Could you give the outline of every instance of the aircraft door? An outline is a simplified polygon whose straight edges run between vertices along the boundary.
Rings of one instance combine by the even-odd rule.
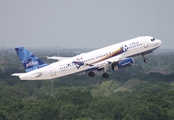
[[[56,74],[55,70],[53,66],[51,66],[49,67],[50,71],[50,75],[52,76],[55,76]]]
[[[148,41],[147,43],[146,39],[143,38],[142,41],[145,49],[146,48],[148,47]]]

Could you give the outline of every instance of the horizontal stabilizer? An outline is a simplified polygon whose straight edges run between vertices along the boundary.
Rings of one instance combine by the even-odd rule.
[[[38,73],[29,74],[31,75],[27,76],[29,78],[27,79],[39,77],[43,74],[40,72],[36,72]],[[17,76],[21,79],[23,80],[23,76],[24,77],[26,76],[24,75],[28,73],[14,73],[15,74],[11,74],[11,76]]]
[[[57,56],[53,56],[51,57],[47,57],[48,60],[51,59],[60,61],[63,60],[70,58],[71,57],[61,57]]]
[[[11,76],[20,76],[26,73],[13,73],[15,74],[11,74]]]

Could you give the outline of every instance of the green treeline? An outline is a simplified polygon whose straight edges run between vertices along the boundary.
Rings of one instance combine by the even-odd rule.
[[[83,90],[85,91],[77,90],[72,90],[66,93],[62,93],[58,95],[43,95],[38,98],[36,97],[30,97],[12,96],[8,98],[1,98],[0,103],[1,108],[0,111],[0,119],[5,120],[12,120],[17,119],[26,120],[30,119],[49,120],[55,120],[59,119],[62,120],[67,119],[65,120],[80,119],[88,120],[95,119],[93,120],[100,119],[116,120],[114,119],[120,120],[124,119],[129,120],[129,119],[154,120],[174,119],[174,94],[173,90],[169,89],[165,83],[160,83],[157,85],[150,85],[150,83],[145,83],[145,85],[141,84],[142,89],[139,89],[139,87],[134,88],[133,92],[122,91],[109,94],[109,90],[103,90],[104,93],[94,97],[91,93],[93,93],[89,90]],[[145,87],[148,86],[148,91],[144,91]],[[166,90],[163,89],[166,88]],[[104,88],[107,89],[109,88]]]
[[[135,58],[135,65],[126,69],[115,71],[109,70],[110,75],[109,79],[103,79],[101,75],[91,78],[86,75],[75,75],[58,79],[45,81],[21,81],[15,77],[11,77],[10,74],[17,72],[24,72],[22,67],[15,53],[5,52],[6,53],[0,56],[0,120],[174,120],[174,63],[174,56],[170,55],[158,55],[154,56],[152,55],[148,56],[149,63],[145,64],[143,61],[142,57]],[[157,70],[170,72],[171,74],[163,75],[157,72],[147,74],[146,71],[159,71]],[[47,62],[45,58],[46,54],[40,54],[41,60],[42,58]]]

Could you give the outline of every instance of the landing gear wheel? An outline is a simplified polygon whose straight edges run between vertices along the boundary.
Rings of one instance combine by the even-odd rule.
[[[103,79],[104,78],[108,78],[109,76],[109,74],[105,72],[105,73],[102,74]]]
[[[144,62],[147,63],[148,61],[148,59],[144,59]]]
[[[95,76],[95,73],[94,72],[90,72],[89,71],[88,76],[93,77]]]
[[[145,58],[144,54],[142,54],[143,58],[144,58],[144,62],[147,63],[148,61],[149,60]]]

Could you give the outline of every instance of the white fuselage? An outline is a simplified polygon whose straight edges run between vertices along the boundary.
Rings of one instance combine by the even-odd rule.
[[[147,36],[143,37],[139,37],[129,40],[116,44],[106,47],[89,52],[85,53],[83,53],[74,57],[70,58],[57,62],[51,64],[42,68],[26,73],[20,76],[19,76],[21,80],[40,80],[57,78],[81,72],[84,72],[88,70],[92,70],[96,68],[105,67],[109,66],[109,62],[117,62],[122,59],[133,56],[137,55],[144,54],[151,52],[160,46],[162,42],[160,40],[156,39],[153,41],[152,40],[153,37]],[[81,65],[78,69],[78,64],[74,64],[73,61],[79,62],[83,62],[84,64],[85,65]],[[119,52],[121,51],[121,50],[121,46],[124,46],[122,50],[125,52]],[[38,76],[36,75],[40,73],[42,73]]]

